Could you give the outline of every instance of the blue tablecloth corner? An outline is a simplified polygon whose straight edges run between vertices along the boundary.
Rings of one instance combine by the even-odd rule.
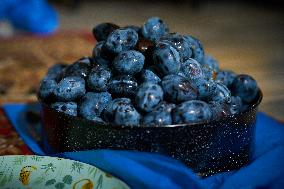
[[[200,178],[190,169],[181,163],[169,157],[156,154],[141,152],[120,151],[108,150],[93,150],[74,152],[68,152],[52,155],[56,156],[76,160],[96,166],[116,176],[124,181],[132,188],[145,189],[151,188],[160,189],[207,188],[213,189],[222,188],[273,188],[284,188],[284,125],[264,113],[259,112],[257,116],[257,122],[254,143],[254,151],[252,160],[250,164],[238,170],[216,174],[206,178]],[[36,155],[47,155],[40,146],[25,129],[28,124],[26,120],[22,115],[28,110],[32,110],[39,111],[39,104],[7,104],[3,106],[8,118],[24,141]]]

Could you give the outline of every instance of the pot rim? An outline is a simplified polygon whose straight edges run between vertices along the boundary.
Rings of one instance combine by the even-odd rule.
[[[131,126],[120,125],[116,125],[97,123],[95,122],[81,117],[69,115],[51,108],[50,106],[45,103],[38,97],[38,100],[41,105],[42,106],[57,113],[58,115],[67,117],[70,119],[76,120],[82,122],[87,122],[90,124],[96,124],[96,126],[100,126],[114,129],[125,128],[138,128],[136,129],[143,128],[151,129],[156,128],[173,128],[188,127],[202,125],[212,125],[219,122],[223,122],[230,119],[239,117],[239,116],[243,115],[252,110],[257,108],[261,102],[263,98],[263,94],[261,90],[259,89],[258,93],[258,97],[253,104],[252,104],[245,110],[236,114],[230,115],[226,117],[220,119],[216,119],[208,121],[197,122],[191,123],[178,124],[164,125],[159,126],[151,125],[152,126],[147,125]]]

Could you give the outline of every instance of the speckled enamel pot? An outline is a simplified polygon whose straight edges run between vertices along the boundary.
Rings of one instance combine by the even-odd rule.
[[[236,169],[244,165],[249,161],[255,127],[257,108],[262,99],[262,94],[260,90],[257,100],[247,110],[241,113],[216,121],[192,124],[175,125],[171,125],[160,127],[149,127],[145,126],[137,127],[122,126],[100,125],[84,119],[63,114],[54,110],[43,104],[42,109],[44,146],[46,151],[50,153],[91,149],[102,149],[131,150],[151,152],[155,152],[168,155],[181,161],[198,173],[203,176],[211,175],[218,172]]]

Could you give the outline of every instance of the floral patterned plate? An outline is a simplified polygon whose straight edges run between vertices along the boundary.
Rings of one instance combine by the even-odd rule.
[[[0,188],[8,189],[17,188],[31,189],[35,188],[46,189],[44,188],[62,189],[66,188],[79,189],[129,189],[129,187],[123,182],[109,174],[93,166],[76,161],[54,157],[30,155],[13,155],[9,156],[0,156]]]

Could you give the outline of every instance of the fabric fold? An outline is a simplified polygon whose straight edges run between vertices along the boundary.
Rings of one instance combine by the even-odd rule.
[[[254,142],[254,148],[252,161],[246,166],[238,170],[216,174],[206,178],[200,178],[190,169],[178,161],[166,156],[143,152],[120,151],[112,150],[94,150],[60,153],[51,155],[54,156],[76,160],[93,165],[101,169],[110,173],[126,182],[130,187],[140,189],[151,188],[162,189],[167,188],[176,189],[191,188],[195,189],[204,188],[259,188],[282,188],[284,185],[284,125],[263,113],[258,113],[255,137]],[[24,117],[26,111],[32,110],[35,111],[40,111],[38,105],[16,104],[8,104],[3,107],[10,121],[23,140],[35,154],[42,155],[48,155],[42,150],[41,145],[36,140],[35,136],[31,134],[29,125]],[[39,133],[40,125],[34,127]]]

